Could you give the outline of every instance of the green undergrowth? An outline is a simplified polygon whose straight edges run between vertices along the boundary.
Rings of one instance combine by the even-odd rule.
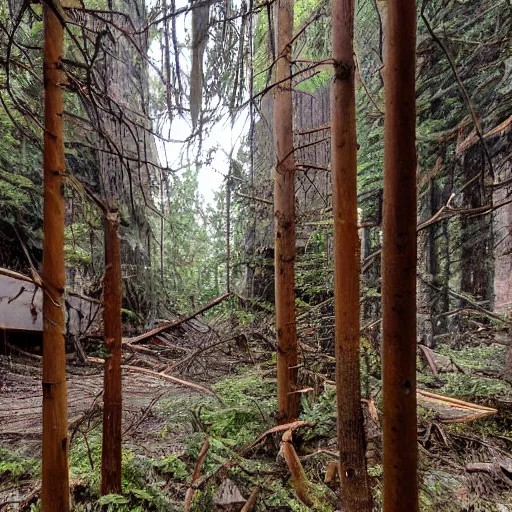
[[[17,482],[24,479],[31,479],[38,478],[40,474],[40,461],[32,458],[25,457],[21,452],[0,448],[0,482],[7,482],[5,481]]]
[[[435,351],[450,358],[460,370],[446,373],[440,373],[438,378],[434,377],[430,370],[426,370],[418,374],[418,383],[420,387],[435,388],[434,392],[470,401],[474,400],[480,403],[492,405],[499,401],[512,401],[512,386],[500,377],[505,365],[505,355],[507,347],[495,344],[490,346],[466,347],[458,351],[443,345],[436,347]]]
[[[239,456],[241,449],[275,424],[276,398],[276,379],[262,377],[260,372],[250,369],[225,379],[213,386],[218,398],[202,397],[191,406],[188,399],[168,400],[160,405],[168,419],[164,436],[172,436],[174,432],[188,430],[184,442],[185,448],[180,458],[191,473],[207,434],[209,438],[210,447],[202,466],[201,473],[208,482],[195,493],[192,512],[208,512],[213,510],[213,494],[224,477],[228,477],[236,483],[244,496],[248,497],[256,486],[261,487],[258,510],[289,510],[299,512],[313,510],[328,512],[334,510],[329,501],[322,500],[312,509],[299,502],[289,481],[289,475],[282,460],[275,461],[279,448],[279,436],[268,439],[244,458]],[[323,405],[308,407],[303,419],[314,422],[319,428],[318,433],[305,435],[306,429],[296,437],[302,443],[323,437],[335,424],[332,414],[333,410],[325,403],[333,400],[331,393],[322,400]],[[320,469],[313,458],[304,465],[316,495],[321,495],[325,488],[321,483]],[[236,464],[225,467],[229,461]]]
[[[195,493],[192,512],[210,512],[214,510],[213,496],[225,477],[233,480],[246,499],[257,486],[260,490],[256,511],[308,511],[332,512],[335,508],[332,492],[323,485],[325,470],[332,455],[319,453],[303,459],[304,468],[316,496],[325,496],[312,508],[306,507],[298,500],[290,482],[289,473],[282,459],[278,457],[280,434],[269,436],[243,457],[239,455],[242,449],[275,424],[276,398],[276,382],[271,363],[243,369],[212,386],[217,396],[170,394],[155,405],[154,412],[161,426],[144,434],[145,449],[132,439],[123,448],[122,494],[100,497],[101,427],[91,430],[85,437],[78,431],[70,447],[70,471],[76,512],[94,511],[102,509],[113,512],[172,511],[182,510],[184,498],[200,451],[207,435],[211,445],[201,468],[201,478],[204,482]],[[506,401],[510,394],[510,386],[500,380],[474,375],[480,368],[492,369],[491,363],[501,364],[503,352],[499,347],[487,347],[483,350],[454,351],[443,347],[435,349],[450,357],[468,373],[442,373],[435,379],[427,368],[419,372],[419,387],[432,388],[434,392],[485,404],[494,398]],[[331,446],[336,437],[336,399],[334,390],[327,386],[320,394],[308,393],[303,395],[301,418],[313,426],[294,431],[294,442],[302,454],[315,452],[318,448]],[[420,451],[420,491],[421,511],[450,510],[442,507],[464,488],[460,475],[450,466],[444,465]],[[467,437],[490,441],[496,436],[512,439],[512,423],[506,413],[495,416],[468,423],[455,423],[441,427],[448,436],[456,441],[450,448],[440,445],[457,464],[463,465]],[[38,463],[21,455],[0,450],[0,478],[18,479],[39,477]],[[368,467],[377,511],[381,505],[382,483],[382,466],[377,464]],[[428,411],[421,411],[420,430],[437,419]],[[373,375],[376,365],[372,355],[369,367]]]
[[[495,344],[491,345],[480,345],[476,347],[467,347],[457,350],[444,346],[440,346],[438,350],[440,353],[449,357],[461,367],[467,370],[479,370],[502,371],[505,365],[505,358],[507,347],[502,345]]]
[[[246,499],[257,485],[261,488],[256,511],[275,510],[330,512],[334,509],[329,500],[321,500],[312,508],[305,507],[297,498],[289,480],[289,474],[282,460],[276,459],[279,448],[279,435],[269,438],[243,458],[239,454],[241,449],[275,424],[276,396],[276,379],[262,377],[258,371],[242,369],[238,374],[225,379],[213,386],[217,397],[203,396],[187,397],[179,396],[162,399],[154,412],[165,419],[165,425],[157,435],[164,446],[175,441],[182,448],[175,452],[152,457],[140,452],[136,446],[123,449],[123,462],[122,495],[100,496],[101,437],[99,428],[89,432],[86,439],[78,433],[70,448],[70,469],[76,503],[74,510],[80,511],[105,509],[112,512],[173,511],[182,510],[185,493],[201,448],[208,434],[210,447],[201,468],[201,476],[207,482],[195,491],[192,512],[210,512],[214,509],[213,498],[216,490],[225,477],[235,482]],[[335,420],[330,402],[334,405],[333,395],[331,390],[319,399],[318,404],[305,404],[304,418],[318,426],[317,434],[311,433],[316,427],[297,433],[297,441],[305,445],[312,439],[318,440],[331,434]],[[313,458],[303,464],[315,494],[321,496],[327,489],[321,484],[326,461]]]
[[[87,435],[87,441],[81,436],[77,436],[71,446],[70,453],[70,474],[75,496],[77,502],[74,511],[90,510],[91,503],[99,508],[103,505],[108,511],[132,512],[172,510],[172,501],[162,492],[162,487],[167,478],[184,479],[187,475],[184,463],[172,455],[166,457],[154,458],[138,454],[127,448],[123,448],[122,461],[122,495],[109,495],[100,497],[101,437],[99,430],[95,430]]]

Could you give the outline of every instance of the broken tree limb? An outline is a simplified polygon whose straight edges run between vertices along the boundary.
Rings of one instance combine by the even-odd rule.
[[[280,454],[284,458],[290,472],[293,486],[296,492],[298,499],[307,506],[310,507],[313,505],[313,500],[311,496],[311,485],[306,476],[305,472],[298,456],[292,443],[292,430],[288,429],[283,434],[281,443]]]
[[[301,420],[298,420],[293,422],[285,424],[275,426],[271,428],[266,431],[244,448],[240,451],[240,456],[244,457],[248,452],[262,441],[268,436],[272,434],[289,430],[293,430],[301,427],[313,425],[309,422]]]
[[[326,469],[326,471],[324,479],[324,483],[328,485],[334,485],[336,481],[337,477],[339,477],[340,469],[340,465],[339,461],[330,461]]]
[[[200,476],[201,467],[209,449],[209,437],[207,434],[204,443],[199,453],[192,476],[190,484],[186,494],[184,508],[184,512],[188,512],[190,508],[195,491],[194,483],[199,480]]]
[[[446,402],[450,404],[459,406],[460,408],[473,409],[485,410],[491,412],[496,413],[497,411],[496,409],[487,407],[482,405],[478,405],[450,397],[433,393],[423,390],[417,389],[418,394],[427,398],[430,398]]]
[[[156,372],[148,369],[135,366],[127,365],[121,365],[121,369],[135,373],[139,373],[171,382],[182,386],[191,388],[208,394],[215,395],[214,391],[204,386],[188,381],[162,373]],[[89,357],[87,361],[98,364],[104,364],[105,360],[101,358]]]
[[[419,347],[424,356],[432,371],[435,377],[439,377],[439,373],[436,364],[432,355],[432,350],[427,347],[423,345],[420,345]]]
[[[239,192],[235,192],[235,195],[240,196],[238,197],[244,198],[249,200],[263,203],[269,205],[274,205],[273,201],[268,200],[264,198],[249,195]]]
[[[454,297],[464,301],[476,309],[484,314],[489,317],[497,320],[504,323],[508,323],[507,319],[492,312],[486,309],[476,302],[469,297],[465,295],[458,293],[448,287],[447,292]],[[427,281],[422,279],[425,284],[434,290],[438,292],[444,291],[440,288]]]
[[[417,390],[418,398],[421,398],[435,409],[436,405],[447,412],[449,416],[442,417],[441,421],[446,423],[461,422],[467,422],[478,419],[497,414],[497,409],[492,408],[468,402],[418,389]],[[450,415],[455,412],[454,416]],[[457,415],[457,410],[460,414]]]
[[[459,412],[459,415],[441,417],[440,420],[445,423],[462,422],[467,422],[478,419],[497,414],[497,409],[492,408],[485,406],[464,401],[450,397],[429,392],[421,389],[417,389],[417,395],[418,399],[422,399],[432,409],[441,408],[444,412],[449,414]],[[335,382],[324,378],[324,385],[331,389],[335,387]]]
[[[473,130],[467,138],[456,146],[456,156],[460,156],[466,151],[473,145],[481,139],[476,135],[476,130]],[[508,126],[512,123],[512,114],[510,117],[492,129],[483,134],[483,139],[486,139],[496,134],[501,133],[506,130]]]
[[[156,335],[169,329],[180,325],[191,320],[197,316],[205,312],[221,303],[231,295],[231,293],[226,293],[213,300],[200,309],[193,313],[177,320],[166,323],[141,335],[131,338],[126,338],[122,341],[126,344],[130,345],[144,341],[156,336]]]
[[[241,510],[241,512],[251,512],[253,509],[256,503],[257,499],[257,497],[260,491],[260,487],[256,487],[252,492],[249,498]]]
[[[152,371],[144,368],[140,368],[135,366],[126,365],[122,365],[121,368],[131,372],[144,374],[165,380],[169,381],[182,386],[187,387],[213,395],[215,395],[214,391],[204,386],[188,381],[181,379],[165,374]]]
[[[509,457],[505,459],[499,459],[492,462],[478,462],[466,464],[465,468],[468,473],[483,472],[492,475],[495,479],[503,482],[512,487],[512,461]]]
[[[171,364],[166,366],[162,371],[164,373],[169,370],[173,370],[183,365],[188,364],[199,355],[204,352],[228,342],[235,340],[237,338],[230,337],[230,338],[218,341],[207,346],[199,348],[193,352],[190,353],[181,359]]]

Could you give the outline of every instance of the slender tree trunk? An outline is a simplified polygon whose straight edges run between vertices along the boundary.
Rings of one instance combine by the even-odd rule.
[[[416,31],[416,0],[387,0],[388,10],[385,59],[385,92],[386,96],[384,182],[383,252],[382,260],[383,357],[383,439],[384,483],[383,512],[418,512],[416,386],[416,269],[417,259],[416,236],[417,209],[416,204],[415,91]]]
[[[164,237],[165,219],[164,215],[165,211],[164,200],[164,185],[165,179],[162,171],[161,170],[160,179],[160,199],[161,207],[160,230],[160,277],[161,285],[164,286],[165,279],[164,278],[164,255],[165,251],[164,244]]]
[[[232,163],[231,161],[232,153],[231,151],[230,158],[229,169],[227,178],[226,183],[226,292],[229,294],[231,286],[230,279],[231,257],[231,246],[230,242],[231,238],[231,185]]]
[[[61,61],[63,49],[63,26],[48,4],[44,4],[44,79],[45,101],[44,164],[44,232],[43,255],[43,276],[46,292],[43,296],[43,430],[42,453],[42,499],[44,512],[64,512],[69,510],[68,442],[65,340],[65,318],[63,294],[66,282],[64,255],[64,225],[65,203],[62,191],[65,168],[65,160],[63,136],[63,101],[61,88],[64,78]]]
[[[298,395],[294,393],[297,381],[297,347],[295,317],[294,271],[295,249],[295,181],[296,167],[293,142],[292,103],[292,87],[290,61],[291,57],[291,48],[289,44],[292,38],[293,18],[293,0],[277,0],[276,26],[278,59],[276,65],[276,81],[280,84],[275,87],[274,106],[274,130],[277,161],[274,180],[275,250],[275,304],[276,310],[278,397],[278,421],[284,423],[294,420],[298,415]]]
[[[335,75],[331,94],[332,189],[335,243],[334,254],[335,275],[336,361],[336,377],[338,420],[338,437],[340,456],[341,497],[344,511],[349,512],[372,511],[371,493],[368,484],[366,466],[363,416],[361,404],[360,363],[360,309],[359,304],[360,280],[360,243],[358,235],[357,196],[357,147],[355,105],[355,67],[353,55],[354,0],[332,0],[332,34]]]
[[[113,493],[121,493],[121,448],[122,436],[121,432],[122,404],[121,370],[122,336],[121,308],[122,302],[121,271],[121,259],[119,233],[120,217],[118,211],[106,213],[105,222],[105,266],[104,291],[104,322],[105,344],[110,356],[105,359],[104,381],[103,441],[102,446],[102,474],[101,491],[103,495]]]

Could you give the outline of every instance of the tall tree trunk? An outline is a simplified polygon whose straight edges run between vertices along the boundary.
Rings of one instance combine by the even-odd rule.
[[[421,344],[433,349],[432,294],[432,290],[429,284],[432,284],[434,275],[432,273],[432,260],[435,255],[435,241],[432,235],[432,231],[436,226],[431,226],[418,232],[417,237],[418,254],[417,271],[417,293],[416,297],[417,307],[417,341]],[[434,197],[433,190],[435,186],[431,181],[427,186],[423,195],[422,206],[418,212],[419,224],[426,221],[438,210],[433,210],[433,201]]]
[[[63,294],[66,282],[64,255],[64,225],[65,203],[62,191],[65,168],[65,160],[63,134],[63,101],[61,88],[64,78],[61,61],[63,49],[63,26],[49,5],[44,4],[44,78],[45,100],[44,163],[44,232],[43,255],[43,278],[46,291],[43,295],[43,430],[42,453],[42,499],[44,512],[64,512],[69,510],[68,442],[65,340],[65,318]]]
[[[383,339],[382,357],[383,361],[383,439],[384,483],[383,512],[418,512],[416,386],[416,267],[417,259],[416,236],[417,211],[416,202],[415,95],[416,0],[387,0],[388,10],[385,59],[385,86],[386,108],[385,122],[384,201],[382,275]]]
[[[104,298],[104,326],[105,344],[109,354],[105,361],[104,380],[103,438],[102,443],[102,474],[101,491],[103,495],[113,493],[121,494],[121,449],[122,437],[121,430],[122,408],[121,366],[122,342],[122,330],[121,313],[122,297],[121,274],[121,259],[119,233],[120,217],[118,211],[107,213],[105,219],[105,259]]]
[[[160,223],[160,277],[161,285],[164,286],[165,285],[164,272],[164,256],[165,250],[164,245],[164,241],[165,233],[164,235],[165,223],[165,219],[164,215],[165,211],[164,198],[164,188],[165,178],[162,170],[160,176],[160,210],[161,214]]]
[[[274,128],[276,155],[277,161],[274,180],[275,248],[275,298],[277,343],[278,403],[278,421],[286,423],[298,417],[298,396],[295,392],[297,380],[297,347],[295,315],[294,273],[295,247],[295,179],[296,167],[293,142],[292,101],[291,58],[291,48],[289,44],[292,38],[293,18],[293,0],[277,0],[276,26],[278,59],[276,65],[276,80],[279,85],[275,86],[274,99]]]
[[[360,363],[360,310],[359,305],[360,279],[360,243],[358,235],[357,194],[357,147],[355,105],[355,67],[353,55],[354,12],[354,0],[332,0],[332,34],[335,77],[331,93],[332,192],[335,242],[334,254],[335,278],[336,387],[337,391],[338,435],[340,459],[341,498],[344,511],[351,512],[372,511],[371,493],[368,484],[366,468],[363,416],[361,404]]]
[[[231,189],[232,160],[232,150],[230,156],[229,169],[227,178],[226,183],[226,292],[230,293],[231,289],[230,279],[231,257]]]

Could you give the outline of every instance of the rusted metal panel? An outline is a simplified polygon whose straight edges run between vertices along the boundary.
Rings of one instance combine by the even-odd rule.
[[[43,328],[42,308],[43,292],[33,284],[14,277],[0,275],[0,329],[16,331],[42,332]],[[96,327],[99,319],[98,311],[99,305],[74,296],[67,296],[65,300],[66,310],[66,327],[68,332],[75,335],[83,334],[89,329]]]

